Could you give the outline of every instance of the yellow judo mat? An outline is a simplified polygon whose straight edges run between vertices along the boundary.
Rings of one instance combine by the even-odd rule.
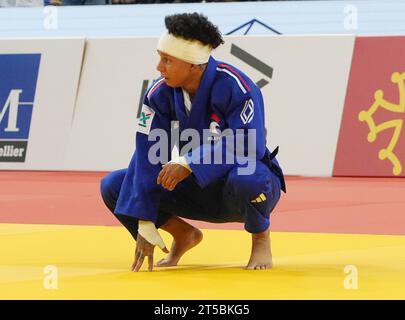
[[[146,261],[140,273],[130,273],[135,243],[123,227],[0,224],[0,299],[200,299],[401,299],[405,299],[405,236],[364,235],[275,232],[271,233],[274,268],[270,270],[244,270],[250,254],[250,235],[244,231],[226,230],[204,230],[204,240],[184,256],[177,267],[165,268],[156,268],[151,273],[146,271]],[[164,253],[157,248],[155,252],[155,261],[163,257]],[[166,244],[171,242],[171,236],[162,231]]]

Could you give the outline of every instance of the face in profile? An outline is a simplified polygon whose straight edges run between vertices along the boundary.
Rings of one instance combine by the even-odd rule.
[[[190,81],[192,77],[192,69],[193,65],[184,61],[178,59],[165,53],[158,50],[159,58],[159,62],[157,66],[157,70],[159,71],[161,76],[165,78],[166,84],[171,87],[185,87]]]

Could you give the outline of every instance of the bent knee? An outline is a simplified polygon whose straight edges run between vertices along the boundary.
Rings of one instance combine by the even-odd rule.
[[[262,193],[266,194],[270,193],[272,188],[271,179],[271,175],[270,170],[266,167],[259,161],[255,172],[251,174],[247,175],[240,174],[237,168],[232,169],[229,173],[226,180],[226,187],[232,196],[237,198],[240,200],[248,200],[250,201],[255,199]]]
[[[126,173],[126,169],[122,169],[122,170],[113,171],[102,178],[100,182],[100,190],[101,194],[103,197],[118,194],[122,184],[124,178]]]
[[[102,196],[109,194],[111,191],[111,187],[112,183],[110,178],[109,175],[111,174],[109,174],[107,175],[101,179],[100,184],[100,191]]]

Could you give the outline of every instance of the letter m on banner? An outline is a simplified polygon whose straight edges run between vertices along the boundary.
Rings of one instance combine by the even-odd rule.
[[[38,75],[41,56],[40,54],[0,54],[0,162],[24,162],[25,158],[34,103]]]

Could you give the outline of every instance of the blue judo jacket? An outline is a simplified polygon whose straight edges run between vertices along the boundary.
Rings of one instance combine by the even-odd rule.
[[[180,154],[184,155],[191,168],[198,184],[203,188],[209,184],[223,177],[235,166],[242,162],[236,161],[247,154],[259,160],[263,159],[270,166],[277,171],[282,183],[282,188],[285,192],[284,180],[282,172],[274,156],[266,147],[266,136],[263,98],[260,90],[251,79],[238,69],[231,65],[217,61],[211,56],[192,103],[191,113],[187,115],[182,88],[170,88],[162,77],[156,80],[146,92],[136,135],[136,149],[128,167],[127,172],[122,184],[115,211],[116,214],[125,214],[136,218],[155,222],[157,218],[160,196],[163,189],[156,181],[163,164],[156,161],[150,161],[150,154],[160,155],[166,153],[169,161],[173,142],[171,138],[167,141],[159,141],[152,137],[156,129],[164,131],[169,138],[172,130],[172,121],[178,121],[178,128],[180,133],[187,133],[187,129],[195,129],[199,134],[199,143],[188,150],[186,141],[179,141]],[[218,132],[226,131],[235,133],[234,147],[230,148],[225,136],[220,136],[218,141],[213,140],[214,135],[207,139],[203,131],[213,127],[213,123]],[[212,159],[218,148],[222,148],[222,161],[215,163]],[[243,141],[244,155],[242,155],[237,141]],[[252,139],[251,131],[255,133],[255,143],[246,143]],[[226,156],[234,156],[234,161],[226,161]],[[158,147],[161,152],[152,152]]]

